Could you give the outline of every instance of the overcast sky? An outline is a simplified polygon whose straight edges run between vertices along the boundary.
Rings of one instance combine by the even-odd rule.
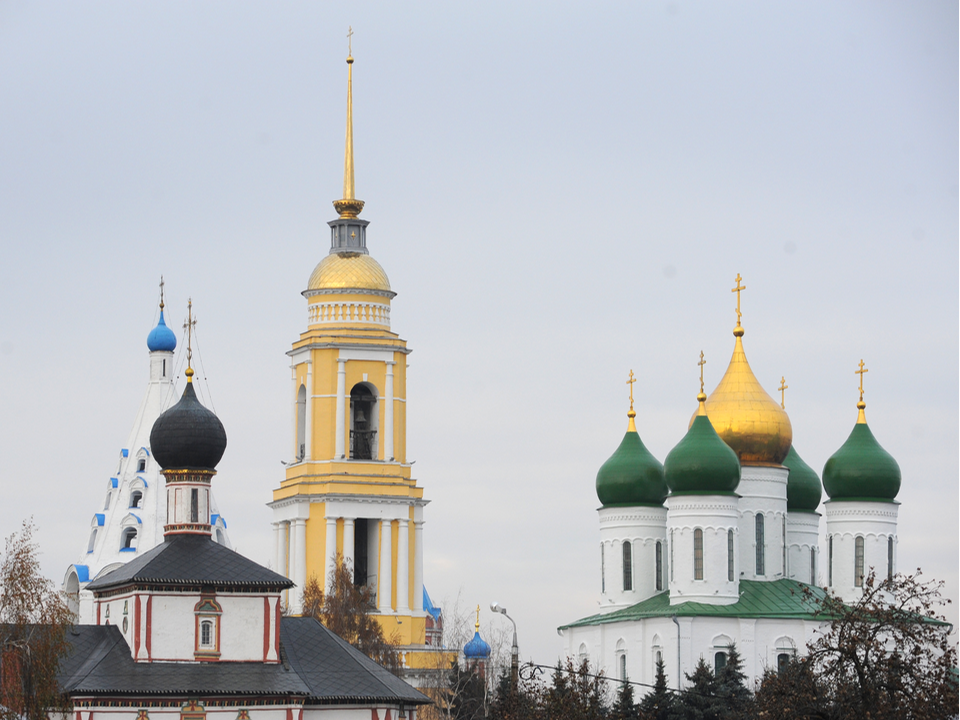
[[[290,448],[289,347],[307,325],[303,291],[312,269],[328,252],[332,200],[341,197],[347,26],[353,26],[357,195],[367,203],[368,245],[395,289],[393,329],[409,342],[408,453],[426,497],[425,580],[432,597],[486,608],[496,598],[517,619],[522,657],[551,663],[563,647],[555,627],[595,612],[600,588],[595,474],[626,431],[627,372],[635,370],[639,433],[660,461],[682,437],[696,404],[699,351],[705,351],[708,392],[718,383],[733,350],[734,277],[742,274],[745,350],[757,377],[772,395],[784,375],[796,449],[818,473],[856,423],[857,361],[865,359],[867,416],[873,433],[901,465],[899,568],[946,580],[950,598],[958,599],[958,24],[956,2],[516,3],[5,2],[0,5],[0,404],[0,533],[8,535],[31,514],[39,527],[43,570],[57,582],[85,548],[89,524],[133,421],[149,375],[145,337],[155,323],[158,277],[165,275],[171,326],[180,326],[188,297],[195,301],[206,403],[212,401],[230,439],[213,488],[238,551],[266,565],[272,556],[269,502]]]

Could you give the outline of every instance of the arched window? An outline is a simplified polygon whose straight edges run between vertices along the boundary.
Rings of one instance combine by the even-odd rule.
[[[831,535],[828,539],[828,586],[833,587],[833,536]]]
[[[863,587],[864,571],[864,539],[861,535],[855,538],[855,562],[854,579],[856,587]]]
[[[205,620],[200,623],[200,648],[208,648],[213,647],[213,636],[214,624],[212,620]]]
[[[224,534],[221,528],[217,527],[216,530],[216,542],[221,545],[226,545],[225,538]]]
[[[297,421],[296,425],[297,431],[296,461],[300,461],[304,459],[305,455],[306,423],[306,390],[305,385],[301,384],[298,391],[297,400]]]
[[[727,661],[727,656],[726,652],[722,651],[715,652],[714,661],[714,665],[715,675],[719,675],[719,674],[723,669],[726,665]]]
[[[95,548],[95,544],[98,532],[98,528],[94,527],[91,531],[88,542],[88,547],[87,552],[92,553]]]
[[[786,669],[789,664],[791,658],[791,654],[782,652],[777,655],[777,673],[783,673]]]
[[[137,528],[133,527],[129,527],[125,529],[124,528],[121,539],[121,551],[132,551],[136,550],[137,532]]]
[[[703,580],[703,530],[698,528],[694,530],[694,580]]]
[[[658,592],[663,590],[663,579],[662,556],[662,545],[661,541],[657,541],[655,547],[655,588]]]
[[[816,549],[813,547],[810,548],[810,585],[816,585],[817,578],[816,573]]]
[[[765,574],[764,518],[763,513],[757,513],[755,520],[756,526],[756,576],[762,576]]]
[[[201,660],[215,659],[219,657],[219,650],[220,630],[219,624],[222,613],[222,608],[213,596],[201,596],[201,600],[197,604],[194,609],[196,619],[195,658]]]
[[[350,455],[351,459],[369,460],[376,459],[378,453],[377,434],[377,398],[366,383],[360,383],[351,390],[350,401]]]
[[[894,572],[894,540],[892,536],[889,535],[887,545],[887,579],[892,580]]]
[[[622,547],[623,573],[623,591],[633,591],[632,574],[632,544],[628,541],[624,541]]]
[[[146,458],[142,457],[138,459],[137,472],[144,472],[146,464]]]
[[[735,567],[734,562],[735,558],[734,551],[734,533],[732,529],[728,529],[727,536],[727,558],[728,570],[727,574],[728,578],[728,582],[733,582],[735,579]]]
[[[619,678],[622,682],[627,680],[626,661],[626,656],[625,652],[619,653],[619,661],[618,666],[619,674]]]
[[[129,508],[141,508],[142,506],[143,495],[142,491],[138,490],[133,490],[130,495],[130,499]]]
[[[588,649],[585,643],[581,643],[578,650],[578,659],[580,663],[582,663],[588,660]]]

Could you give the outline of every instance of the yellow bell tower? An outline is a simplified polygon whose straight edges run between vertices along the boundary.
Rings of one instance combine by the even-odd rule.
[[[365,203],[355,198],[352,119],[352,56],[348,56],[347,119],[343,198],[332,203],[340,216],[331,222],[331,249],[315,268],[303,293],[307,301],[306,329],[290,349],[292,383],[290,401],[293,439],[284,479],[272,495],[277,569],[296,583],[286,599],[290,611],[300,613],[302,588],[312,576],[327,587],[331,568],[339,555],[353,569],[355,582],[375,589],[378,617],[388,638],[398,638],[403,646],[425,645],[422,562],[423,491],[412,477],[406,454],[406,344],[390,327],[390,303],[395,294],[383,269],[369,254],[366,242],[367,221],[358,217]]]

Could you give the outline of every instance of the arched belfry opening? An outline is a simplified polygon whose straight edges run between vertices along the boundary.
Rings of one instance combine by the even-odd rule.
[[[378,425],[378,404],[375,389],[371,384],[365,382],[356,384],[352,389],[350,395],[350,459],[369,460],[377,459],[378,453],[377,435]]]
[[[297,432],[296,461],[302,461],[305,457],[306,421],[306,390],[305,385],[301,384],[298,391],[296,408],[297,416],[296,426]]]

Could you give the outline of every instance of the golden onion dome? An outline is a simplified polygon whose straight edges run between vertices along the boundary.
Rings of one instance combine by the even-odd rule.
[[[716,432],[737,454],[742,465],[780,465],[787,455],[792,443],[792,427],[787,413],[762,387],[751,370],[744,351],[742,341],[743,329],[738,325],[734,332],[736,338],[734,352],[727,370],[717,387],[706,400],[706,412]],[[696,415],[690,421],[691,426]]]
[[[389,280],[385,272],[378,262],[368,254],[351,252],[329,254],[316,266],[309,279],[307,290],[354,289],[361,289],[391,292]]]

